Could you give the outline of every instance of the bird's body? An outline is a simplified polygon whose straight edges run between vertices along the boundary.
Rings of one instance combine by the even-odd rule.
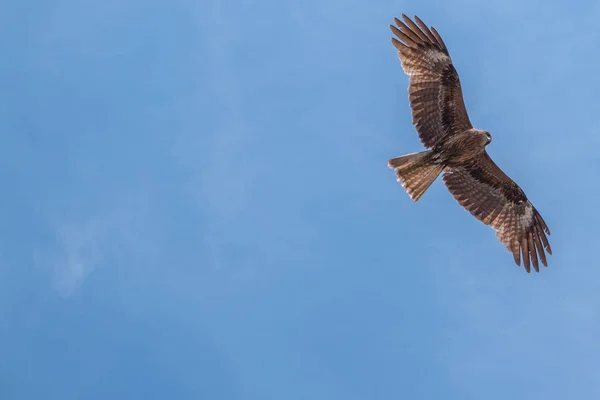
[[[547,266],[545,252],[551,255],[551,249],[546,236],[550,231],[539,213],[528,199],[522,189],[495,164],[486,151],[486,147],[492,140],[490,133],[473,127],[468,117],[457,72],[453,65],[447,48],[440,36],[434,28],[430,29],[415,15],[416,24],[403,14],[404,23],[395,18],[396,26],[391,26],[392,31],[402,42],[392,38],[405,72],[410,76],[409,97],[414,123],[423,143],[429,150],[394,158],[388,161],[388,165],[396,171],[397,177],[413,200],[417,202],[439,175],[443,173],[443,181],[458,202],[479,220],[495,229],[498,237],[513,254],[516,264],[520,266],[522,257],[525,268],[529,273],[531,262],[535,270],[539,271],[538,257]]]
[[[457,166],[467,164],[481,156],[490,140],[488,138],[488,132],[472,128],[456,134],[444,138],[432,148],[433,156],[445,164],[445,166]]]

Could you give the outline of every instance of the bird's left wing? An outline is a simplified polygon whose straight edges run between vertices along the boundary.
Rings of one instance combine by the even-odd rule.
[[[420,138],[425,147],[431,148],[444,137],[472,128],[464,103],[459,76],[453,65],[449,52],[441,37],[433,27],[430,29],[415,15],[415,22],[403,14],[404,23],[395,17],[396,26],[390,25],[391,30],[398,38],[392,38],[392,42],[398,51],[398,55],[405,73],[410,75],[409,88],[409,98],[412,111],[413,121]]]
[[[546,267],[547,263],[545,252],[553,254],[546,235],[551,233],[542,217],[519,186],[498,167],[485,151],[481,156],[468,166],[448,169],[443,176],[443,181],[457,201],[474,216],[485,224],[494,228],[499,239],[513,255],[516,264],[520,265],[522,256],[524,268],[530,273],[530,262],[538,273],[539,271],[538,257]]]

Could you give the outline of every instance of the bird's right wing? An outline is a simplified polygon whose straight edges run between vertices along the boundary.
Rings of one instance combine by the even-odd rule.
[[[548,227],[540,214],[526,196],[522,189],[496,165],[485,151],[481,156],[470,165],[448,169],[443,176],[443,180],[449,190],[458,202],[462,206],[479,220],[495,229],[498,238],[513,254],[516,265],[520,265],[522,256],[524,268],[529,272],[531,262],[535,270],[539,272],[538,258],[547,266],[545,251],[549,254],[553,254],[546,235],[550,233]]]
[[[392,43],[396,47],[404,72],[410,76],[409,89],[409,98],[412,111],[413,121],[423,144],[430,149],[441,137],[472,128],[464,103],[459,77],[452,63],[448,50],[441,37],[433,27],[429,28],[415,15],[415,20],[418,26],[409,18],[403,14],[404,23],[395,17],[395,22],[398,27],[390,25],[391,31],[402,41],[392,38]]]

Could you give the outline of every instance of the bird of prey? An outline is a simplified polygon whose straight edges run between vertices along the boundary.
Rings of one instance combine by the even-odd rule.
[[[408,90],[413,123],[423,144],[428,150],[393,158],[388,161],[388,166],[395,170],[397,178],[413,201],[418,201],[424,193],[442,172],[443,181],[458,203],[479,220],[495,229],[497,237],[513,255],[515,263],[520,267],[522,258],[525,270],[529,273],[531,265],[539,273],[539,260],[547,267],[546,253],[553,254],[546,235],[551,234],[544,220],[519,186],[497,166],[485,150],[493,139],[488,131],[474,128],[470,121],[464,104],[460,81],[447,48],[441,37],[432,26],[430,30],[416,15],[413,21],[403,14],[404,23],[395,17],[396,26],[389,25],[396,38],[392,37],[392,42],[396,49],[404,72],[410,76]]]

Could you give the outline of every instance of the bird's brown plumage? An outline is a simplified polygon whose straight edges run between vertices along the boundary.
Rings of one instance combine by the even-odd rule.
[[[544,250],[551,254],[552,252],[546,234],[551,234],[544,220],[519,186],[500,169],[493,161],[485,151],[482,156],[475,159],[472,164],[450,168],[443,176],[443,180],[449,190],[458,202],[474,216],[485,224],[495,229],[499,240],[512,252],[516,264],[520,265],[522,258],[525,269],[529,272],[531,263],[539,273],[538,256],[544,266],[548,266]]]
[[[397,176],[413,200],[417,201],[439,173],[443,171],[443,181],[456,200],[476,218],[495,229],[498,238],[513,255],[516,264],[520,266],[521,260],[528,273],[532,264],[535,270],[539,272],[539,260],[547,267],[546,253],[553,254],[546,235],[551,234],[544,220],[519,186],[498,167],[484,149],[492,141],[489,133],[473,128],[466,111],[458,73],[454,67],[448,50],[441,37],[433,27],[429,28],[415,15],[415,22],[403,14],[403,22],[395,17],[396,26],[389,26],[397,38],[392,38],[393,45],[397,48],[403,70],[410,76],[409,97],[414,124],[424,146],[432,150],[391,159],[387,165],[396,170]]]
[[[409,98],[412,111],[413,122],[425,147],[431,148],[445,135],[450,135],[455,132],[460,132],[472,128],[464,103],[460,81],[446,46],[437,32],[434,28],[429,29],[417,16],[415,20],[421,29],[407,17],[403,15],[406,24],[396,18],[395,21],[399,28],[391,25],[392,31],[403,43],[392,37],[392,42],[397,49],[403,70],[410,76],[409,89]]]

